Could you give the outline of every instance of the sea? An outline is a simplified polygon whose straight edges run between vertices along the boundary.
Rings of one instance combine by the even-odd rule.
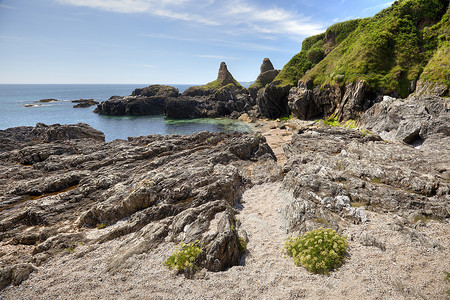
[[[0,130],[20,126],[34,126],[38,123],[50,124],[67,124],[86,123],[94,128],[104,132],[106,141],[111,141],[115,139],[126,139],[131,136],[139,136],[155,134],[164,135],[170,135],[174,134],[181,135],[204,131],[219,132],[252,131],[252,127],[247,123],[225,118],[212,119],[208,118],[181,120],[169,119],[162,115],[154,116],[106,116],[93,113],[95,106],[84,108],[73,108],[72,100],[85,99],[94,99],[100,102],[108,99],[112,96],[123,96],[130,95],[134,89],[143,87],[147,85],[131,84],[0,84]],[[170,85],[179,89],[180,93],[192,85],[176,85]],[[55,99],[64,101],[44,103],[36,103],[42,99]]]

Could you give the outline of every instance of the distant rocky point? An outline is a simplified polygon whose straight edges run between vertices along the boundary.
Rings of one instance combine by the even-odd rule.
[[[41,99],[37,101],[34,101],[34,103],[46,103],[55,102],[59,102],[63,100],[61,100],[50,98],[46,99]]]
[[[73,106],[75,108],[83,108],[92,106],[100,104],[99,103],[99,102],[93,99],[81,99],[77,100],[70,101],[73,103],[79,103]]]

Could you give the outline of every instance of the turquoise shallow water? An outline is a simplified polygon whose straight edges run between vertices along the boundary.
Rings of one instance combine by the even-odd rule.
[[[99,101],[103,101],[114,95],[122,96],[129,95],[136,88],[144,87],[145,85],[134,84],[120,85],[100,85],[96,84],[90,85],[69,85],[65,84],[57,85],[28,85],[19,84],[15,85],[5,84],[0,84],[0,130],[11,127],[24,126],[33,126],[37,123],[54,124],[73,124],[81,122],[86,123],[105,133],[106,140],[125,139],[130,136],[137,136],[153,134],[167,135],[172,134],[190,134],[205,130],[214,132],[251,131],[251,127],[244,123],[235,120],[223,119],[207,119],[175,120],[167,119],[163,116],[141,116],[137,117],[131,116],[105,116],[92,113],[95,107],[83,108],[74,108],[70,100],[85,99],[95,99]],[[51,98],[67,101],[44,103],[40,106],[34,107],[25,107],[26,104],[32,104],[37,100]],[[191,85],[172,85],[182,92]]]

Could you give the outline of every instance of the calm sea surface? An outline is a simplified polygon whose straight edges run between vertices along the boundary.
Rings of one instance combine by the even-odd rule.
[[[114,95],[122,96],[129,95],[136,88],[146,87],[145,85],[127,84],[122,85],[96,84],[88,85],[68,84],[48,85],[0,84],[0,130],[18,126],[34,126],[38,123],[53,124],[67,124],[86,123],[105,133],[106,141],[117,139],[125,139],[130,136],[137,136],[153,134],[167,135],[172,134],[189,134],[205,130],[214,132],[251,131],[251,127],[244,123],[235,120],[223,119],[206,119],[178,120],[168,119],[163,116],[120,116],[104,116],[93,113],[94,106],[87,108],[74,108],[70,100],[85,99],[95,99],[99,101],[103,101]],[[24,105],[37,104],[33,101],[50,98],[66,101],[48,103],[40,103],[42,106],[26,107]],[[172,85],[182,92],[191,85]]]

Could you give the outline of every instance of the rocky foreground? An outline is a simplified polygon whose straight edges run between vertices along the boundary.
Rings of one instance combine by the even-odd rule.
[[[373,106],[361,119],[369,131],[326,126],[320,123],[293,120],[261,133],[199,133],[189,136],[145,136],[104,143],[104,135],[84,124],[20,127],[0,131],[0,211],[0,295],[5,299],[93,298],[204,299],[251,299],[264,297],[272,299],[319,298],[416,299],[444,299],[450,288],[446,275],[450,270],[450,226],[449,222],[450,186],[450,133],[448,129],[449,106],[446,99],[411,99],[400,101],[385,100]],[[319,227],[330,227],[348,236],[349,254],[344,265],[330,276],[314,275],[295,265],[289,257],[283,257],[282,250],[286,237]],[[199,259],[200,271],[186,277],[166,268],[163,263],[180,242],[196,241],[203,241],[204,251]],[[245,253],[239,248],[240,238],[248,242]],[[407,110],[415,105],[422,109]]]

